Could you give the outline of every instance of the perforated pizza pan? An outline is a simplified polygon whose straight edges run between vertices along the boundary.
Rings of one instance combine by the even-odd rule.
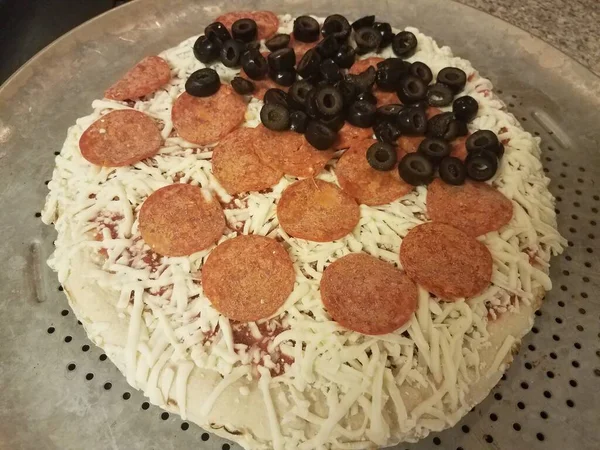
[[[90,104],[111,81],[145,55],[154,54],[200,32],[221,10],[264,9],[295,14],[310,12],[323,16],[333,12],[329,1],[230,1],[218,4],[188,0],[148,0],[128,4],[91,21],[57,41],[33,59],[0,89],[0,225],[2,269],[0,273],[0,449],[14,449],[227,449],[237,447],[148,404],[141,394],[129,388],[122,376],[99,349],[90,344],[69,307],[54,274],[44,265],[53,248],[54,231],[40,222],[39,215],[52,171],[55,152],[59,151],[68,126],[90,111]],[[342,12],[352,19],[368,13],[386,18],[396,26],[414,25],[474,63],[481,73],[493,81],[499,94],[526,129],[542,138],[544,169],[552,179],[551,189],[556,196],[559,227],[570,243],[564,254],[552,260],[552,277],[555,286],[538,313],[532,333],[525,338],[518,356],[498,387],[453,429],[431,436],[417,445],[402,445],[397,449],[597,449],[600,438],[600,300],[596,295],[599,284],[600,252],[600,192],[596,184],[600,177],[600,80],[562,53],[509,24],[454,2],[396,0],[392,2],[369,2],[368,12],[359,0],[346,1]]]

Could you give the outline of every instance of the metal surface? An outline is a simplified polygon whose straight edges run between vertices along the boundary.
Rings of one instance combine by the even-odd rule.
[[[149,0],[126,5],[92,21],[70,33],[39,54],[0,89],[0,233],[4,243],[0,251],[3,269],[0,273],[0,449],[229,449],[229,444],[145,403],[142,395],[131,390],[115,367],[89,342],[70,310],[54,276],[43,263],[52,251],[53,230],[43,225],[37,216],[47,191],[44,181],[52,175],[54,152],[59,150],[69,125],[90,111],[90,104],[116,76],[143,56],[163,50],[200,31],[220,10],[215,6],[204,10],[205,2],[177,0]],[[528,130],[541,135],[546,169],[553,180],[551,190],[558,196],[559,226],[571,244],[564,254],[551,262],[555,289],[548,295],[532,333],[525,339],[520,353],[501,385],[454,429],[429,437],[418,445],[397,447],[415,449],[596,449],[600,438],[598,405],[600,401],[600,300],[595,295],[599,285],[600,193],[595,183],[600,177],[600,80],[558,51],[518,29],[475,10],[450,2],[400,0],[369,3],[369,13],[388,18],[395,26],[413,25],[453,48],[455,53],[471,60],[484,76],[492,78],[502,97]],[[222,2],[223,10],[265,8],[279,12],[328,14],[330,2],[291,0],[285,3],[270,0],[261,2]],[[344,14],[355,18],[366,12],[357,0],[344,4]]]

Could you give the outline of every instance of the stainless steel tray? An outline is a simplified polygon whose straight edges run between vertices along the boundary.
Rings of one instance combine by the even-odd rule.
[[[54,152],[59,150],[69,125],[90,111],[90,104],[116,76],[145,55],[158,52],[200,31],[220,10],[267,8],[279,12],[321,14],[331,12],[330,1],[228,1],[217,4],[190,0],[149,0],[130,3],[95,19],[68,34],[37,55],[0,89],[0,235],[3,239],[0,256],[4,268],[0,272],[0,449],[227,449],[236,447],[146,403],[141,394],[131,390],[115,367],[88,340],[66,302],[55,277],[43,263],[52,251],[54,232],[38,219],[53,167]],[[501,96],[529,131],[542,136],[545,169],[553,179],[551,189],[558,198],[559,226],[570,242],[565,254],[551,262],[555,288],[544,303],[532,333],[525,339],[520,352],[504,381],[454,429],[430,437],[418,445],[397,447],[416,449],[596,449],[600,440],[600,388],[600,300],[597,296],[600,262],[600,192],[596,184],[600,177],[600,80],[564,54],[515,27],[470,8],[451,2],[396,0],[369,3],[368,7],[357,0],[350,0],[340,10],[351,18],[368,12],[385,18],[397,26],[413,25],[451,47],[493,81]]]

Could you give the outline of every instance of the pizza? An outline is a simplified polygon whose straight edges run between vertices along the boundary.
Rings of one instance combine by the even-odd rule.
[[[375,448],[415,441],[455,424],[496,385],[532,324],[545,292],[551,289],[548,261],[566,245],[556,228],[554,201],[540,162],[539,139],[524,131],[493,91],[492,84],[464,60],[412,27],[399,31],[369,15],[352,23],[337,13],[326,18],[279,16],[267,11],[225,13],[207,27],[205,33],[139,62],[92,103],[93,111],[72,125],[57,160],[42,218],[59,232],[50,262],[90,340],[101,347],[134,388],[141,389],[151,402],[249,449]]]

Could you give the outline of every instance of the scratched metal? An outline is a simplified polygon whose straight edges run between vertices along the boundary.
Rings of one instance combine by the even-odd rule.
[[[179,0],[150,0],[128,4],[83,25],[43,50],[0,89],[0,235],[3,239],[0,256],[4,268],[0,272],[0,449],[173,449],[177,448],[224,449],[235,446],[148,404],[140,393],[131,390],[115,367],[88,340],[68,307],[54,274],[43,263],[52,251],[53,229],[42,224],[36,216],[42,206],[53,167],[54,152],[59,150],[69,125],[90,111],[90,104],[116,76],[145,55],[159,52],[198,32],[222,10],[267,8],[278,12],[326,14],[331,11],[330,1],[231,1],[216,3]],[[520,353],[501,384],[454,429],[431,436],[419,444],[396,448],[464,450],[496,449],[596,449],[600,438],[599,416],[600,350],[600,301],[598,297],[600,193],[595,184],[600,175],[600,80],[562,53],[517,28],[468,7],[451,2],[397,0],[393,2],[370,2],[368,8],[355,0],[344,2],[343,13],[353,19],[368,12],[385,18],[397,26],[413,25],[454,49],[455,53],[471,60],[481,73],[494,81],[502,97],[528,130],[543,137],[544,164],[552,179],[551,190],[558,196],[559,226],[571,243],[565,254],[551,261],[555,289],[547,296],[533,333],[525,339]]]

